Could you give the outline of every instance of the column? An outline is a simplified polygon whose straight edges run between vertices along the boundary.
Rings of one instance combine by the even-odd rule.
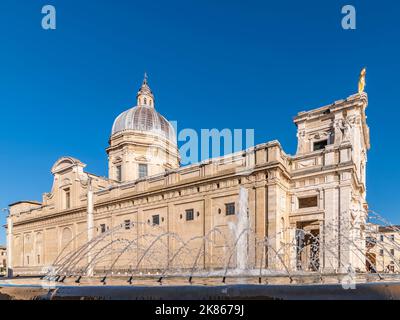
[[[278,205],[277,201],[278,193],[276,184],[268,186],[267,193],[267,200],[268,204],[267,209],[267,227],[268,245],[267,250],[268,258],[267,256],[268,265],[268,269],[279,269],[280,264],[278,263],[279,259],[277,256],[278,245],[277,244],[277,215]]]
[[[213,227],[212,206],[212,200],[209,195],[204,196],[203,207],[203,234],[206,235],[214,226]],[[216,262],[212,260],[213,252],[213,243],[210,241],[206,241],[204,245],[205,245],[204,251],[204,259],[203,263],[205,268],[224,267],[222,266],[216,266]],[[213,234],[209,236],[214,240],[216,236],[217,235]]]
[[[340,206],[339,231],[339,239],[341,263],[340,268],[342,272],[347,272],[348,266],[352,265],[353,269],[355,266],[351,264],[355,260],[360,259],[360,251],[364,252],[365,248],[359,248],[355,246],[354,240],[352,236],[350,211],[351,193],[351,189],[350,185],[340,186],[339,208]],[[347,173],[343,173],[344,177]]]
[[[13,277],[13,260],[12,262],[13,254],[13,223],[10,214],[7,218],[7,277]]]
[[[255,231],[255,239],[253,239],[255,248],[255,252],[254,263],[256,268],[259,268],[261,263],[264,269],[266,265],[266,257],[267,253],[266,247],[261,243],[265,239],[267,223],[266,218],[266,186],[260,186],[255,189],[255,212],[254,216],[253,227]]]
[[[291,271],[297,271],[297,246],[296,227],[297,227],[296,223],[289,223],[290,227],[288,231],[289,235],[289,244],[290,242],[289,251],[289,261],[288,266]]]
[[[94,209],[93,200],[93,194],[91,178],[89,177],[88,176],[87,203],[87,233],[88,243],[92,241],[93,237],[94,226],[93,207]],[[88,252],[88,264],[90,264],[92,260],[92,255],[91,251],[92,247],[93,246],[89,245]],[[90,266],[88,270],[88,276],[93,276],[93,266]]]
[[[340,220],[339,213],[340,208],[339,207],[339,189],[336,187],[332,187],[324,189],[324,202],[325,216],[323,230],[321,230],[320,235],[322,239],[323,247],[320,258],[322,258],[323,264],[323,268],[324,272],[332,272],[337,271],[341,265],[340,248],[339,240],[340,238],[339,233],[340,235],[339,220]]]

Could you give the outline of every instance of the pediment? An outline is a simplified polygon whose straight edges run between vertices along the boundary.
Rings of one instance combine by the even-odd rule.
[[[56,161],[56,162],[53,166],[51,170],[51,171],[53,174],[65,171],[74,167],[77,166],[85,167],[86,165],[77,159],[76,159],[72,157],[63,157]]]

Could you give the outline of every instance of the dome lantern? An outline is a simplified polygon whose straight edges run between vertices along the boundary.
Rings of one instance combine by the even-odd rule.
[[[137,94],[137,106],[145,106],[154,108],[154,96],[148,84],[148,77],[146,72],[144,76],[143,82],[141,87]]]

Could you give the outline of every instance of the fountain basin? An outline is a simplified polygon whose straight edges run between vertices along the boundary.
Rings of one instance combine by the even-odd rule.
[[[0,281],[0,298],[22,299],[57,300],[203,300],[348,300],[400,300],[400,282],[397,274],[383,281],[376,281],[376,279],[357,279],[357,282],[350,286],[344,286],[341,277],[336,275],[324,278],[324,283],[311,283],[317,279],[296,277],[293,284],[287,283],[287,279],[279,277],[263,278],[262,284],[258,284],[258,278],[251,277],[245,278],[228,278],[226,284],[221,283],[221,278],[194,278],[195,283],[189,284],[186,278],[168,278],[161,284],[152,279],[140,279],[134,278],[132,285],[126,285],[126,279],[113,278],[107,281],[106,285],[99,285],[99,279],[95,278],[87,279],[81,284],[75,284],[71,279],[65,283],[59,283],[30,278],[22,279],[4,280]]]

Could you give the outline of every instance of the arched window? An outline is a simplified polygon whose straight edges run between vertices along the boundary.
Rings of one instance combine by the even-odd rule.
[[[114,162],[115,166],[115,180],[121,182],[122,180],[122,159],[119,157],[118,156]]]
[[[148,165],[146,164],[139,164],[139,178],[143,178],[148,176]]]
[[[120,182],[122,179],[122,167],[121,165],[117,165],[116,168],[116,180]]]
[[[70,188],[66,188],[65,190],[64,188],[64,209],[68,209],[67,210],[71,208],[71,192]]]

